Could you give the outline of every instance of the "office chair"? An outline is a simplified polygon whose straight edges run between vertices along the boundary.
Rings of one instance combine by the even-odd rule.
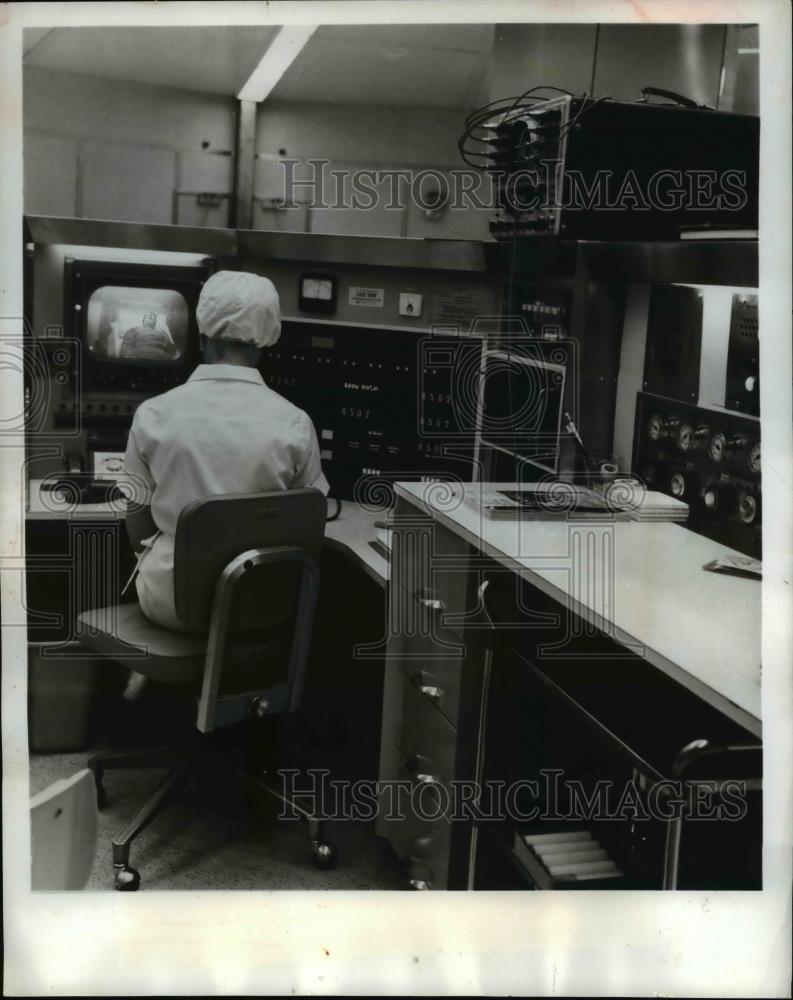
[[[84,888],[92,872],[95,854],[97,823],[96,794],[91,770],[83,769],[67,779],[57,781],[31,799],[30,805],[31,859],[31,887],[35,891],[76,890]]]
[[[663,890],[678,890],[680,862],[684,822],[692,815],[697,786],[705,786],[710,793],[720,792],[724,787],[740,783],[744,791],[762,792],[762,744],[714,744],[705,739],[690,742],[676,754],[672,769],[672,775],[683,783],[683,797],[682,808],[670,817],[667,823],[662,882]]]
[[[128,667],[151,680],[184,687],[197,702],[196,727],[200,734],[195,745],[180,752],[158,750],[98,755],[87,762],[95,777],[99,808],[105,804],[103,774],[107,769],[174,766],[133,820],[112,840],[115,888],[126,892],[138,889],[141,875],[129,865],[130,844],[186,782],[216,768],[216,754],[209,754],[210,734],[220,729],[282,713],[294,712],[300,704],[319,586],[318,559],[324,534],[326,503],[323,494],[313,488],[251,495],[210,497],[195,501],[182,510],[177,525],[174,556],[174,594],[176,614],[186,631],[178,632],[157,626],[145,617],[138,604],[121,604],[79,614],[80,642],[92,651]],[[244,772],[249,780],[308,821],[315,862],[320,868],[332,868],[336,862],[336,847],[323,836],[323,821],[261,776]]]

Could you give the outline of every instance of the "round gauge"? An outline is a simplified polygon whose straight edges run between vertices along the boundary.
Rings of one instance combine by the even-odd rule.
[[[752,494],[746,493],[741,499],[738,511],[740,520],[745,524],[752,524],[756,518],[758,509],[757,500]]]
[[[725,456],[727,448],[727,442],[724,434],[720,432],[716,432],[711,436],[708,452],[710,458],[715,462],[721,462]]]
[[[647,432],[650,439],[656,441],[663,437],[665,430],[664,422],[658,414],[654,414],[648,419]]]
[[[682,423],[679,427],[677,433],[677,443],[680,450],[685,451],[690,450],[694,443],[694,431],[690,424]]]
[[[703,498],[705,506],[710,510],[716,510],[719,505],[719,501],[717,489],[714,487],[710,487],[705,492]]]
[[[655,470],[653,466],[647,465],[644,469],[644,480],[647,485],[652,485],[655,481]]]
[[[670,484],[671,491],[674,497],[682,497],[685,493],[686,485],[685,478],[682,473],[676,473],[671,477]]]
[[[761,442],[756,442],[751,448],[749,456],[749,466],[752,472],[760,473],[761,468]]]

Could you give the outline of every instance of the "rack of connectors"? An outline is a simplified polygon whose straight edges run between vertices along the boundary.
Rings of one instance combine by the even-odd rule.
[[[688,527],[748,555],[760,558],[762,508],[760,423],[758,418],[715,407],[694,406],[664,397],[639,392],[636,410],[633,471],[652,489],[668,493],[688,503],[690,510]]]

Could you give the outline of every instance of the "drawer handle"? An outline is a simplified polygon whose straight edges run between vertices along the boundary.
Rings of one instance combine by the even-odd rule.
[[[415,599],[424,607],[435,612],[443,611],[445,608],[444,602],[432,595],[431,591],[423,589],[416,592]]]
[[[411,681],[414,687],[433,702],[437,703],[441,700],[442,690],[434,684],[429,683],[430,679],[428,675],[423,671],[419,671],[411,676]]]
[[[439,776],[429,773],[428,767],[429,761],[421,755],[416,755],[406,759],[405,764],[406,769],[415,779],[417,783],[437,785],[441,784],[441,780]]]
[[[401,864],[408,877],[408,882],[411,888],[418,891],[426,891],[431,889],[432,885],[432,869],[420,858],[413,856],[408,856],[401,859]],[[425,876],[421,878],[419,873]]]

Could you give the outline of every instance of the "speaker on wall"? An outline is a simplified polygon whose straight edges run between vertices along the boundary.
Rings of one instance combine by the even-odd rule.
[[[696,402],[698,398],[703,315],[702,292],[698,289],[680,285],[659,285],[652,287],[649,308],[643,385],[644,391],[689,402]]]
[[[759,344],[758,321],[758,296],[736,292],[732,299],[732,303],[727,363],[725,408],[759,416]]]

